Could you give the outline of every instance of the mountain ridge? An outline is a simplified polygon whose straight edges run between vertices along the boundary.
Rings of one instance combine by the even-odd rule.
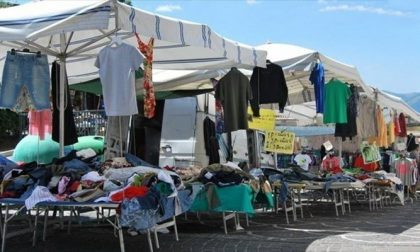
[[[404,100],[404,101],[418,112],[420,112],[420,94],[419,92],[409,93],[398,93],[390,91],[385,91],[385,92],[395,96],[399,97]]]

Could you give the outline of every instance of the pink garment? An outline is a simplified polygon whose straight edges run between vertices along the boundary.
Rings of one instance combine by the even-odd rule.
[[[59,195],[63,194],[66,190],[68,183],[69,185],[70,179],[71,178],[64,176],[60,179],[58,186],[58,193]]]
[[[44,110],[38,111],[32,110],[28,112],[29,126],[29,134],[32,135],[38,135],[41,141],[45,139],[45,134],[48,133],[52,134],[52,114],[51,110]]]

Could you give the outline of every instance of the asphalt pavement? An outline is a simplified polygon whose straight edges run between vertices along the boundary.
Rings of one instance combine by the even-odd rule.
[[[250,219],[250,224],[247,228],[242,215],[241,222],[242,230],[236,230],[232,221],[228,222],[229,234],[224,234],[221,214],[200,214],[200,221],[195,214],[189,214],[187,219],[182,216],[177,217],[179,236],[180,240],[176,242],[173,230],[167,234],[159,234],[160,249],[154,251],[201,251],[205,252],[234,251],[347,251],[351,252],[376,251],[394,251],[398,252],[415,251],[420,251],[420,199],[402,206],[396,203],[378,210],[370,212],[367,204],[357,203],[352,205],[352,212],[336,217],[332,204],[327,204],[304,207],[304,218],[286,224],[286,220],[283,212],[276,214],[272,212],[259,213]],[[6,251],[73,252],[77,251],[96,252],[120,251],[118,238],[114,234],[113,229],[105,225],[97,227],[74,224],[69,235],[66,228],[60,229],[58,225],[49,226],[46,241],[42,241],[42,227],[41,225],[36,247],[32,248],[32,234],[29,233],[7,239]],[[124,230],[125,247],[127,252],[136,251],[149,251],[145,234],[131,236]],[[12,231],[22,228],[20,221],[11,225]]]

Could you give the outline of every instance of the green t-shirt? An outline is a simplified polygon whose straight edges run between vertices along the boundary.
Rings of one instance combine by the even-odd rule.
[[[351,93],[350,89],[346,84],[341,81],[337,79],[331,79],[325,86],[325,97],[324,108],[323,123],[347,123],[347,101]]]

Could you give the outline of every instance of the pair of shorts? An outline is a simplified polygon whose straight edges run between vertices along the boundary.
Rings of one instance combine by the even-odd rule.
[[[0,91],[0,107],[21,111],[50,109],[50,101],[49,96],[50,90],[49,69],[47,56],[28,53],[13,52],[15,53],[7,52],[6,60],[3,71],[3,76]]]

